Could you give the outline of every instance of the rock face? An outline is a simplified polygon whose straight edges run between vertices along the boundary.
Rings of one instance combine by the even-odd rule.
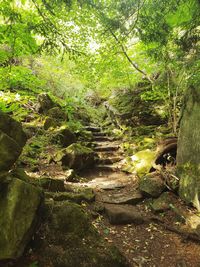
[[[188,203],[192,203],[200,212],[200,144],[199,124],[200,118],[200,96],[199,87],[190,87],[185,96],[185,107],[183,111],[181,122],[179,135],[178,139],[177,154],[177,160],[178,176],[180,177],[179,192],[180,197]]]
[[[19,156],[22,150],[22,149],[26,142],[26,136],[22,129],[22,127],[20,123],[14,120],[9,116],[8,115],[1,112],[0,113],[0,171],[6,171],[10,169]]]
[[[82,267],[95,267],[93,266],[101,267],[105,266],[114,267],[127,267],[126,261],[115,247],[108,245],[99,235],[90,223],[87,215],[78,204],[63,202],[53,202],[48,202],[48,207],[46,212],[46,219],[41,230],[41,236],[46,236],[41,241],[41,247],[36,251],[36,255],[39,256],[38,260],[40,265],[45,267],[48,261],[49,266],[64,267],[73,267],[77,266]]]
[[[162,179],[161,178],[159,173],[154,172],[140,178],[139,184],[139,188],[145,195],[154,197],[158,197],[164,190],[166,188]]]
[[[0,227],[1,231],[0,240],[0,260],[13,259],[20,257],[22,254],[33,233],[36,220],[36,215],[38,208],[41,204],[42,196],[41,191],[37,188],[29,184],[18,179],[12,179],[12,181],[8,183],[1,184],[0,205]]]
[[[59,151],[56,155],[54,160],[58,162],[61,161],[63,166],[64,166],[77,170],[81,170],[87,167],[92,165],[94,162],[94,155],[93,151],[89,148],[85,147],[78,143],[74,143],[68,147]]]

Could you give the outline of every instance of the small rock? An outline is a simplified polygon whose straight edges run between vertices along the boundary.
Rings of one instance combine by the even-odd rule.
[[[161,178],[159,173],[155,172],[151,173],[149,173],[149,174],[140,178],[139,184],[139,188],[144,194],[145,195],[154,197],[158,197],[165,189],[166,187],[162,179]]]
[[[173,193],[167,192],[163,192],[165,193],[162,193],[158,199],[153,200],[152,205],[151,203],[151,207],[154,211],[158,212],[165,211],[170,209],[170,204],[173,204],[176,200],[175,195]]]
[[[144,223],[144,220],[142,216],[138,211],[136,208],[137,207],[122,205],[106,205],[105,208],[105,212],[108,217],[110,223],[118,225],[119,224],[130,224],[128,223],[140,224]]]

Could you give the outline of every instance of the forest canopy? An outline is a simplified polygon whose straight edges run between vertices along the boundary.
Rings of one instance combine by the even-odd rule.
[[[200,81],[198,70],[199,66],[199,1],[195,0],[145,1],[140,0],[112,1],[71,1],[7,0],[0,3],[0,71],[1,81],[0,90],[18,92],[25,89],[32,91],[49,91],[62,97],[69,97],[84,98],[86,92],[99,95],[107,98],[116,88],[127,88],[132,89],[136,87],[139,81],[146,82],[143,98],[148,101],[159,99],[165,101],[168,106],[167,112],[173,126],[173,131],[176,132],[177,124],[177,114],[183,92],[189,86],[198,85]]]

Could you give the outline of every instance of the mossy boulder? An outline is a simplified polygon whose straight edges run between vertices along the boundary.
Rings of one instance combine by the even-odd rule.
[[[39,113],[45,113],[52,108],[57,106],[57,105],[50,97],[47,93],[43,93],[39,94],[37,99],[38,103],[36,108]]]
[[[46,117],[44,123],[44,127],[43,125],[44,129],[44,130],[48,130],[50,128],[55,128],[61,124],[55,119],[50,117]]]
[[[163,180],[161,178],[160,174],[156,172],[152,172],[154,173],[149,173],[149,174],[144,176],[140,178],[139,183],[139,189],[144,195],[153,197],[157,197],[164,191],[166,187]]]
[[[2,171],[9,170],[15,162],[19,156],[22,150],[22,148],[11,138],[6,134],[1,131],[0,132],[0,170]]]
[[[46,191],[55,192],[61,192],[65,191],[64,183],[64,179],[54,179],[47,177],[42,177],[38,179],[32,179],[34,184],[37,185],[42,188]]]
[[[127,166],[124,168],[126,169],[130,172],[134,172],[135,173],[140,177],[148,173],[149,173],[150,170],[155,161],[156,156],[156,152],[149,149],[145,149],[145,150],[140,151],[133,155],[127,163]]]
[[[1,112],[0,113],[0,171],[2,171],[9,170],[15,162],[21,153],[22,149],[26,142],[26,135],[24,132],[20,123],[14,120],[9,116],[8,115]]]
[[[111,246],[102,239],[93,227],[87,214],[79,205],[67,202],[55,202],[49,201],[45,212],[46,218],[43,225],[40,230],[41,236],[46,238],[41,240],[42,242],[41,247],[35,251],[38,258],[38,263],[44,266],[48,263],[49,266],[64,267],[73,267],[77,266],[82,267],[102,267],[106,266],[111,267],[126,267],[128,266],[124,258],[115,247]]]
[[[60,107],[56,106],[58,107],[54,107],[48,110],[47,113],[48,116],[57,120],[62,120],[64,121],[68,119],[68,117],[65,111],[63,111]]]
[[[89,203],[94,201],[95,200],[95,196],[93,190],[89,188],[85,188],[87,189],[78,190],[77,192],[73,192],[51,193],[47,193],[45,196],[48,198],[52,198],[56,201],[68,201],[73,202],[79,204],[80,204],[83,202],[87,202]]]
[[[172,205],[177,202],[175,195],[173,193],[169,192],[165,192],[161,194],[160,197],[152,201],[151,206],[152,210],[156,212],[162,212],[170,209],[170,205]]]
[[[17,120],[12,119],[9,115],[5,114],[4,113],[0,111],[0,129],[3,133],[7,135],[12,139],[18,144],[18,146],[22,148],[25,144],[27,139],[25,132],[23,131],[21,123],[16,121]]]
[[[33,234],[37,220],[37,212],[42,200],[42,192],[37,188],[21,180],[17,179],[12,179],[10,182],[1,184],[0,205],[0,227],[1,231],[0,240],[0,260],[15,259],[21,256],[27,244],[30,240]]]
[[[62,147],[67,147],[72,144],[76,142],[77,140],[76,136],[75,135],[71,130],[66,127],[68,126],[63,126],[58,129],[57,129],[54,131],[52,141],[59,143]]]
[[[79,143],[75,143],[57,152],[54,158],[55,161],[58,162],[60,161],[64,167],[65,166],[76,170],[81,170],[90,166],[94,164],[94,154],[93,150],[87,147],[83,146]]]

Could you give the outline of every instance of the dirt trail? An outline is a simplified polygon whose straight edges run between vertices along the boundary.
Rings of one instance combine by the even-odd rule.
[[[138,211],[142,212],[142,216],[148,216],[152,213],[147,207],[146,202],[137,190],[137,178],[132,175],[129,175],[121,171],[118,162],[123,158],[123,154],[120,149],[119,142],[109,137],[98,128],[89,126],[87,130],[93,131],[93,140],[98,159],[95,167],[82,173],[83,177],[87,178],[88,182],[80,185],[93,188],[96,196],[95,204],[91,208],[102,215],[97,216],[93,223],[96,228],[104,237],[109,242],[115,244],[126,257],[131,267],[139,266],[142,267],[170,267],[174,266],[179,267],[200,267],[200,245],[185,239],[181,236],[164,229],[164,227],[155,223],[137,223],[117,224],[115,225],[110,223],[109,212],[107,217],[103,211],[107,205],[112,204],[111,208],[120,206],[126,208],[137,208]],[[119,216],[115,219],[120,221],[120,215]]]

